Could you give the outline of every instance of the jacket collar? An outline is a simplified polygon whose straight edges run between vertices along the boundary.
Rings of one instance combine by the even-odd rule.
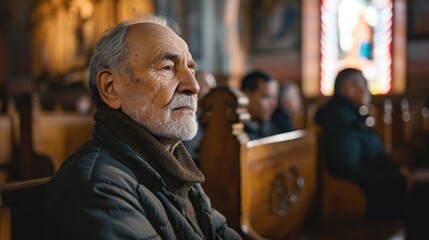
[[[108,149],[112,151],[111,153],[115,155],[117,160],[129,167],[133,172],[137,173],[135,176],[140,183],[144,183],[145,186],[151,189],[159,189],[164,187],[164,183],[161,177],[147,162],[142,160],[132,148],[124,142],[116,137],[116,136],[107,126],[100,122],[96,121],[93,128],[93,135],[96,140],[103,145]],[[126,155],[126,158],[122,157]]]
[[[151,169],[157,173],[157,176],[161,177],[165,187],[170,191],[181,196],[186,196],[190,185],[204,181],[204,177],[191,158],[181,142],[177,145],[172,153],[152,134],[121,111],[108,108],[101,108],[95,113],[94,118],[97,122],[103,123],[113,134],[113,138],[119,139],[132,149],[134,156],[137,155],[141,162],[145,162]],[[130,154],[128,151],[126,154]]]

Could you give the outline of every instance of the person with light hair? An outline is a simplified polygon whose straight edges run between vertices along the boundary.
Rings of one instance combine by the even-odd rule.
[[[192,160],[181,141],[191,139],[197,132],[196,110],[199,86],[195,77],[196,65],[185,42],[164,18],[152,16],[142,20],[120,23],[107,31],[97,42],[90,64],[90,76],[89,83],[97,110],[94,115],[93,139],[86,143],[66,160],[50,180],[45,190],[43,204],[43,225],[46,239],[240,239],[239,235],[227,226],[225,218],[211,207],[209,199],[201,187],[204,177]]]

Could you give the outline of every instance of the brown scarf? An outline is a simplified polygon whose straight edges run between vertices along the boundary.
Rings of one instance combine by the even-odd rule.
[[[165,188],[172,193],[182,198],[186,201],[187,205],[186,211],[188,216],[196,222],[195,214],[188,197],[188,192],[193,183],[201,183],[205,180],[203,175],[192,160],[183,144],[179,143],[172,153],[167,150],[166,146],[159,142],[156,137],[125,114],[119,110],[114,110],[107,107],[103,107],[94,114],[94,120],[101,122],[111,129],[117,137],[127,144],[146,162],[161,176],[165,184]]]

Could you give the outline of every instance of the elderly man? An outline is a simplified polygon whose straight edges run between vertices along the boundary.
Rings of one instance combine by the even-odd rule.
[[[180,141],[193,138],[197,130],[196,114],[198,86],[195,76],[196,65],[192,58],[187,45],[167,24],[165,20],[159,17],[151,17],[144,20],[121,23],[107,31],[97,42],[90,64],[90,85],[97,110],[94,116],[93,140],[86,143],[64,163],[48,184],[44,197],[43,210],[45,235],[47,239],[240,239],[239,234],[227,227],[224,217],[211,208],[209,200],[199,184],[204,181],[204,176],[195,165]]]

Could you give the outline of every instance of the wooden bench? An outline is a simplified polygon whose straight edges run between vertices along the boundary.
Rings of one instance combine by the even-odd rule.
[[[326,160],[323,151],[321,129],[314,128],[315,133],[317,134],[319,155],[318,160],[318,201],[317,199],[318,214],[312,223],[314,223],[306,229],[305,240],[330,240],[353,239],[357,240],[378,239],[403,239],[404,233],[403,224],[399,221],[394,220],[390,221],[377,221],[369,222],[365,220],[365,216],[367,205],[367,201],[363,190],[355,183],[351,181],[339,178],[331,174],[326,164]]]
[[[312,132],[301,130],[251,141],[243,131],[243,123],[249,116],[246,111],[247,99],[241,92],[233,88],[221,87],[212,90],[202,102],[201,124],[205,127],[204,133],[200,146],[200,167],[206,177],[204,188],[211,200],[213,206],[225,215],[229,225],[246,237],[254,239],[297,239],[312,212],[316,195],[316,172],[317,148],[316,137]]]
[[[30,179],[52,175],[59,167],[66,158],[77,149],[86,141],[92,139],[92,128],[94,121],[91,115],[82,115],[77,112],[71,111],[45,111],[41,110],[40,103],[37,97],[30,96],[18,100],[19,111],[17,111],[15,106],[14,101],[9,101],[8,114],[0,114],[0,184],[8,181]]]
[[[11,160],[13,156],[14,150],[13,152],[14,143],[12,123],[11,117],[5,114],[0,114],[0,166],[2,166],[2,168],[0,172],[0,183],[4,183],[6,180],[6,173],[5,168],[9,163]]]
[[[82,145],[86,141],[92,139],[92,127],[94,123],[92,116],[86,115],[81,115],[76,112],[59,112],[39,111],[35,111],[33,119],[33,145],[34,151],[40,154],[48,156],[51,159],[55,172],[65,159]]]
[[[360,239],[388,239],[393,236],[403,237],[404,232],[400,222],[382,223],[378,222],[370,223],[365,222],[366,200],[362,191],[355,183],[334,177],[328,170],[319,151],[320,132],[315,129],[301,130],[250,141],[244,131],[244,123],[249,117],[246,108],[249,100],[237,89],[228,87],[220,87],[212,90],[202,102],[200,121],[204,128],[204,133],[200,145],[200,167],[206,178],[204,188],[214,207],[226,216],[229,225],[241,233],[245,238],[254,239]]]
[[[49,178],[50,177],[41,178],[5,184],[0,186],[1,201],[0,218],[0,239],[5,240],[14,239],[12,240],[31,239],[43,239],[42,234],[42,229],[40,224],[42,223],[40,215],[42,195]]]
[[[361,222],[364,220],[366,208],[366,204],[367,204],[365,195],[362,189],[356,184],[348,180],[341,179],[331,174],[327,166],[326,159],[323,153],[322,138],[322,130],[319,128],[314,128],[315,133],[317,134],[318,142],[318,182],[319,204],[319,217],[325,221],[345,220],[353,222]]]

